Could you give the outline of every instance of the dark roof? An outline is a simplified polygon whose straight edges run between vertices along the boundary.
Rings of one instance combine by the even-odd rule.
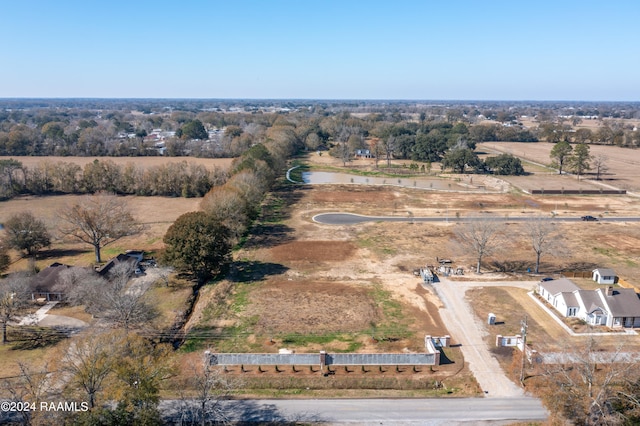
[[[121,253],[114,258],[110,259],[107,263],[98,269],[97,268],[97,273],[102,276],[107,275],[112,268],[121,263],[130,263],[133,268],[138,264],[138,260],[134,257],[126,255]]]
[[[606,290],[598,289],[603,295],[612,312],[612,315],[618,317],[640,317],[640,299],[633,289],[621,288],[616,288],[611,296],[606,295]]]
[[[72,267],[56,262],[45,268],[32,278],[31,285],[34,292],[51,292],[57,283],[60,276],[60,273]]]

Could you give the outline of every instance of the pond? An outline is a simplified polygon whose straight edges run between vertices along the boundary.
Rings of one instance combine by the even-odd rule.
[[[466,176],[457,181],[433,177],[383,177],[361,176],[337,172],[303,172],[302,176],[304,183],[311,184],[350,184],[373,185],[388,185],[424,189],[451,191],[461,191],[472,192],[483,191],[485,188],[481,185],[473,185],[473,177]]]

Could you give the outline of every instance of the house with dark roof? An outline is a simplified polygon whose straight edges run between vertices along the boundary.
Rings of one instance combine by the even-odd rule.
[[[109,275],[113,268],[121,264],[127,264],[131,271],[135,271],[138,267],[139,262],[136,256],[131,256],[127,254],[120,253],[115,257],[111,259],[105,264],[96,270],[96,271],[100,276],[108,278]]]
[[[41,270],[41,271],[30,279],[30,283],[32,300],[41,301],[61,301],[65,299],[64,284],[62,280],[65,271],[73,269],[85,269],[92,270],[89,268],[84,268],[67,265],[56,262]]]
[[[65,295],[56,288],[58,284],[61,273],[72,267],[56,262],[43,269],[31,279],[30,283],[31,289],[31,296],[32,300],[61,301]]]
[[[590,325],[600,325],[612,328],[631,328],[640,327],[640,299],[633,289],[608,287],[605,289],[601,288],[594,290],[582,290],[573,282],[565,278],[538,283],[538,294],[558,311],[563,317],[575,317],[583,320]]]

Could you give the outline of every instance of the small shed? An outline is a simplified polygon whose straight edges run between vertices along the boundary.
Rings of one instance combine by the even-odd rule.
[[[616,277],[615,273],[612,269],[604,268],[597,268],[592,271],[592,279],[599,284],[614,284]]]

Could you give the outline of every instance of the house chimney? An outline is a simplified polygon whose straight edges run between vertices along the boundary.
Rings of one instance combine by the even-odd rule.
[[[606,291],[606,295],[609,296],[613,296],[613,288],[612,286],[608,286]]]

